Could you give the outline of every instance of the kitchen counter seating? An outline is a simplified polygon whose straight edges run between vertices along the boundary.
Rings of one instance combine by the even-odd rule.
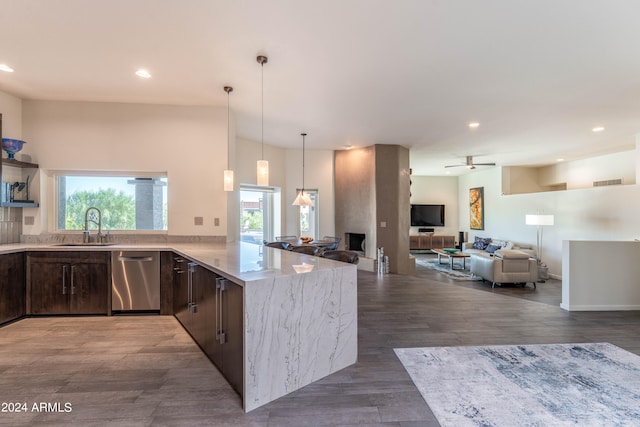
[[[232,375],[241,383],[235,386],[241,394],[245,411],[250,411],[355,363],[357,358],[357,271],[355,265],[244,242],[225,243],[193,243],[114,245],[107,247],[56,246],[52,244],[16,244],[0,245],[0,262],[9,254],[37,252],[110,252],[115,250],[140,251],[161,250],[161,296],[184,296],[186,310],[182,310],[181,323],[189,325],[188,331],[208,355],[207,348],[211,348],[207,334],[201,335],[203,324],[213,328],[218,304],[213,302],[225,281],[232,282],[236,302],[222,311],[233,311],[232,306],[240,307],[240,326],[233,335],[240,334],[243,348],[229,357],[240,358],[241,376],[234,367]],[[183,264],[189,265],[182,274],[177,274],[172,263],[177,258],[184,258]],[[19,288],[24,283],[20,276],[15,276],[20,283],[11,283]],[[194,321],[196,315],[200,319],[213,318],[212,322]],[[172,283],[168,288],[162,285],[163,280]],[[175,276],[180,276],[180,284],[176,284]],[[191,281],[182,279],[191,276]]]

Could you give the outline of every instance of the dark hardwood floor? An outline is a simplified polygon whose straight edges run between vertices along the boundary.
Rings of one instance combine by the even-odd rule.
[[[538,285],[537,289],[508,286],[492,289],[487,283],[450,280],[438,272],[420,268],[415,277],[359,272],[359,355],[357,364],[247,414],[242,411],[240,399],[201,352],[172,316],[111,317],[66,317],[25,319],[0,329],[0,402],[26,402],[29,411],[20,413],[0,412],[0,425],[165,426],[302,426],[323,425],[438,426],[437,422],[393,352],[393,348],[408,347],[575,342],[609,342],[640,355],[640,312],[604,312],[570,313],[560,309],[560,282],[552,280]],[[34,412],[31,405],[41,402],[71,404],[71,412]]]

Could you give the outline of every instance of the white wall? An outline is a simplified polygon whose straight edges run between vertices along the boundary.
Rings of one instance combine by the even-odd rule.
[[[640,210],[640,187],[636,185],[628,185],[511,195],[501,195],[501,169],[496,167],[464,175],[459,177],[459,218],[461,230],[469,231],[468,241],[473,241],[474,236],[489,237],[536,245],[536,227],[525,225],[525,214],[541,211],[555,216],[555,225],[543,228],[543,243],[542,260],[549,265],[551,274],[556,277],[560,277],[562,273],[562,240],[630,240],[640,237],[640,222],[637,217]],[[469,230],[468,190],[474,187],[484,187],[485,230]]]
[[[26,234],[39,234],[52,225],[52,201],[44,196],[53,196],[47,189],[52,185],[51,170],[95,170],[110,171],[167,172],[169,182],[168,203],[168,233],[172,235],[189,235],[218,236],[226,235],[227,203],[222,181],[222,171],[226,168],[227,154],[227,108],[195,107],[107,103],[36,101],[24,100],[23,105],[23,135],[28,144],[25,152],[31,154],[35,163],[39,163],[41,170],[40,209],[35,209],[36,225],[22,230]],[[204,226],[194,226],[194,216],[204,216]],[[214,218],[220,218],[220,226],[214,226]]]
[[[458,231],[463,231],[459,226],[459,214],[458,177],[419,176],[411,175],[411,204],[445,204],[445,227],[435,227],[435,233],[443,235],[449,235],[458,236]],[[411,227],[410,235],[418,234],[418,227]]]
[[[563,272],[562,299],[561,308],[568,310],[594,311],[615,310],[640,310],[640,287],[637,280],[640,275],[640,243],[635,241],[583,241],[565,241],[563,245]],[[609,269],[605,266],[618,266]]]
[[[561,183],[566,183],[567,189],[588,188],[593,187],[593,181],[613,180],[620,178],[623,180],[623,184],[636,184],[636,161],[635,150],[631,150],[568,162],[564,162],[545,167],[539,168],[538,183],[543,186],[555,185]]]
[[[313,150],[305,149],[305,162],[304,179],[305,189],[318,189],[318,201],[317,212],[319,216],[319,229],[318,233],[320,238],[326,235],[335,236],[335,208],[334,177],[334,152],[330,150]],[[303,173],[302,168],[302,149],[287,149],[286,154],[286,163],[287,177],[286,186],[283,192],[283,204],[285,208],[286,221],[284,231],[284,235],[297,235],[299,208],[292,205],[296,195],[296,190],[302,186]]]
[[[2,138],[22,139],[22,100],[9,94],[0,91],[0,114],[2,114]],[[22,151],[18,154],[16,158],[21,159],[20,153],[29,151],[27,151],[30,144],[26,143]],[[3,157],[7,154],[3,153]]]

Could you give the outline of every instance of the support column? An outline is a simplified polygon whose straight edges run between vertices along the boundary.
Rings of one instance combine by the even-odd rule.
[[[163,187],[167,184],[160,179],[154,178],[136,178],[126,183],[135,185],[136,221],[136,229],[141,230],[159,230],[163,229],[163,219],[162,215],[163,209]]]

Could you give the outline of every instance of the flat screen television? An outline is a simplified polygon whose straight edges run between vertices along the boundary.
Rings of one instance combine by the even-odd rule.
[[[412,204],[411,207],[411,226],[445,226],[445,205]]]

